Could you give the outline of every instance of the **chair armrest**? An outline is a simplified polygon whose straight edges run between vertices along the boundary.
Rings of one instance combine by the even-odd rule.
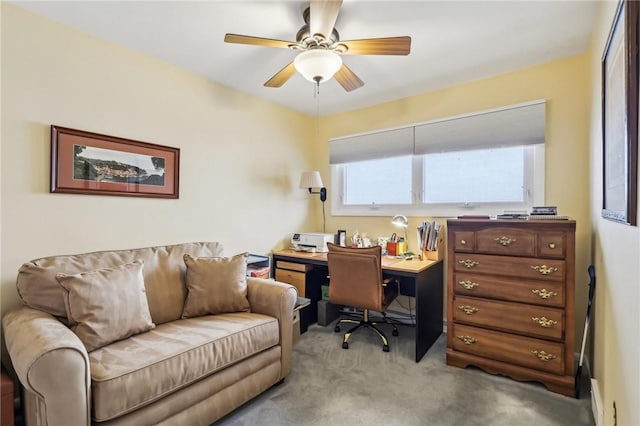
[[[275,317],[279,321],[280,342],[282,354],[282,363],[281,380],[289,374],[291,367],[291,362],[293,331],[293,311],[297,298],[297,291],[295,287],[291,285],[268,279],[247,277],[248,293],[248,298],[252,312]]]
[[[26,404],[27,423],[53,425],[90,425],[90,370],[88,354],[83,344],[72,331],[50,314],[26,307],[22,307],[5,314],[2,320],[3,332],[7,349],[19,380],[33,402]]]

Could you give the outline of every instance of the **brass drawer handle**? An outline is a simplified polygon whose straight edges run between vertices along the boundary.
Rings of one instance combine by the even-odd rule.
[[[471,315],[479,311],[480,310],[476,307],[473,307],[469,305],[460,305],[459,304],[458,309],[464,312],[465,314],[470,315]]]
[[[538,359],[544,362],[547,362],[557,358],[555,355],[548,353],[543,350],[542,351],[532,350],[531,353],[535,355]]]
[[[460,244],[464,246],[465,244],[466,246],[466,240],[462,239],[460,242]]]
[[[478,342],[479,341],[475,338],[470,336],[465,335],[457,336],[457,338],[461,340],[465,345],[470,345]]]
[[[459,285],[464,288],[468,290],[473,290],[474,288],[479,286],[479,284],[475,282],[473,282],[469,280],[465,280],[463,281],[459,281]]]
[[[540,298],[545,299],[550,299],[550,298],[558,295],[558,293],[556,292],[550,291],[543,288],[542,290],[535,289],[531,292],[539,296]]]
[[[504,236],[500,237],[493,240],[498,244],[504,247],[507,247],[516,242],[516,239],[512,239],[508,237]]]
[[[542,299],[550,299],[553,297],[558,295],[559,294],[554,291],[550,291],[545,288],[541,289],[543,290],[531,290],[531,292]]]
[[[475,261],[470,259],[466,259],[464,260],[460,260],[458,263],[465,266],[466,268],[470,269],[480,264],[478,261]]]
[[[542,327],[549,328],[555,326],[558,322],[554,320],[546,318],[544,316],[540,318],[536,317],[531,317],[532,321]]]
[[[538,272],[543,275],[548,275],[558,270],[558,268],[554,267],[549,267],[545,265],[540,265],[542,266],[531,266],[531,268],[537,272]]]
[[[550,249],[554,249],[556,248],[556,244],[554,243],[549,243],[548,246]]]

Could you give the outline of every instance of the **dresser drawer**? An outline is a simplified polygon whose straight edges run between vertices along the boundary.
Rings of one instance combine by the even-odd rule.
[[[296,287],[297,291],[299,297],[305,297],[306,274],[302,272],[293,271],[285,269],[277,268],[275,270],[275,280],[278,281],[290,284]]]
[[[469,272],[518,277],[522,279],[532,279],[562,281],[565,279],[565,262],[561,260],[546,259],[524,258],[504,256],[498,256],[471,254],[461,254],[455,254],[454,263],[454,271],[459,272],[465,271]]]
[[[484,327],[525,334],[536,337],[562,339],[564,335],[564,311],[561,309],[510,302],[494,301],[484,299],[455,296],[453,303],[453,315],[454,321],[478,325]]]
[[[460,231],[456,231],[454,234],[454,250],[457,252],[473,252],[475,249],[475,232]]]
[[[566,234],[559,232],[541,232],[538,236],[538,253],[540,257],[563,258],[566,256]]]
[[[492,228],[480,230],[476,232],[476,252],[515,256],[535,256],[535,247],[536,235],[535,231],[523,229],[503,227],[501,228]]]
[[[479,297],[543,305],[543,306],[564,307],[564,283],[552,281],[524,280],[517,278],[513,278],[479,274],[465,273],[462,272],[454,274],[454,292],[458,295]]]
[[[563,344],[525,337],[458,324],[453,324],[453,346],[454,350],[508,363],[548,372],[560,375],[564,374],[565,356]]]

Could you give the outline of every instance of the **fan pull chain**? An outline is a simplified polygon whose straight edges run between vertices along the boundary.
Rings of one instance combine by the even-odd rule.
[[[318,135],[320,134],[319,129],[319,120],[320,100],[320,95],[319,86],[320,82],[316,80],[314,91],[314,97],[316,101],[316,134]]]

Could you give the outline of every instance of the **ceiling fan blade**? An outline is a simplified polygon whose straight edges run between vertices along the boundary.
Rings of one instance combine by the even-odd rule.
[[[339,13],[342,4],[342,0],[312,0],[310,3],[310,20],[309,22],[311,35],[322,34],[327,39],[329,39],[333,31],[337,17]]]
[[[289,46],[295,44],[294,42],[250,36],[233,34],[228,34],[225,35],[224,41],[228,43],[232,43],[252,45],[272,47],[281,48],[289,48]]]
[[[284,84],[295,74],[296,70],[293,61],[283,68],[270,79],[266,82],[264,84],[265,87],[280,87]]]
[[[349,49],[343,54],[348,55],[407,55],[410,53],[411,45],[411,37],[407,36],[402,36],[398,37],[379,38],[369,39],[365,39],[345,41],[340,41],[340,44],[346,45]]]
[[[363,86],[364,82],[349,68],[344,64],[341,67],[334,76],[340,85],[348,92],[350,92]]]

